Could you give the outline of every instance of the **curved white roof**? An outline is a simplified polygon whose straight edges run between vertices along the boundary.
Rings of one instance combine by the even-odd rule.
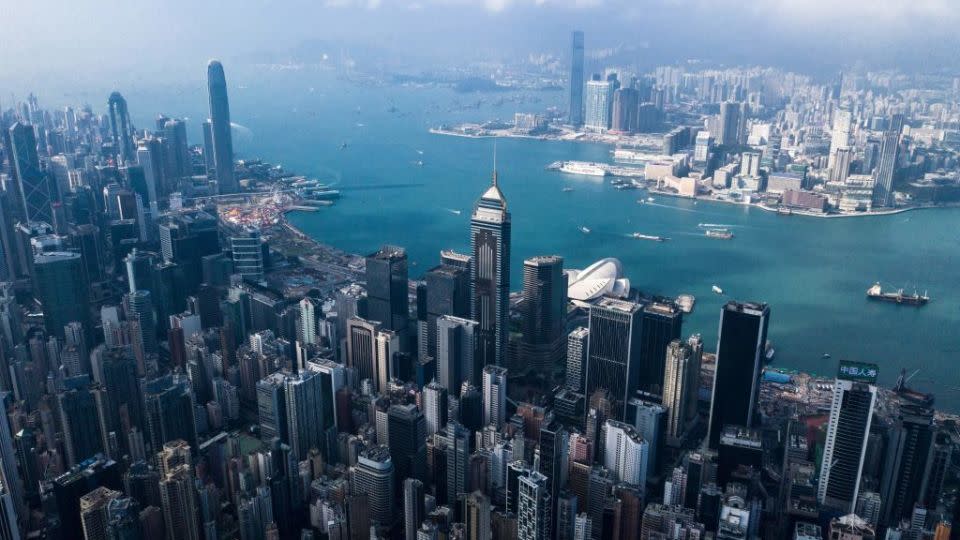
[[[623,298],[629,296],[630,284],[629,279],[622,277],[622,264],[617,258],[604,258],[594,263],[585,269],[581,270],[570,270],[566,271],[568,278],[568,298],[576,303],[585,303],[603,296],[613,296]]]

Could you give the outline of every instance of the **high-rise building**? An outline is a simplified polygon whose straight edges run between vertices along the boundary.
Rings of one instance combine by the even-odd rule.
[[[325,407],[330,405],[323,402],[320,372],[307,370],[286,376],[284,383],[285,412],[287,420],[287,432],[291,455],[298,461],[305,459],[312,448],[320,449],[326,454],[325,436],[323,432]]]
[[[391,456],[395,469],[397,478],[404,479],[412,478],[427,482],[426,459],[426,421],[422,412],[413,403],[404,405],[392,405],[388,410],[388,444]]]
[[[313,344],[317,344],[317,322],[314,303],[309,298],[304,298],[298,303],[299,311],[299,328],[298,337],[301,343],[305,345]]]
[[[638,486],[644,486],[646,482],[649,456],[649,445],[631,425],[613,420],[608,420],[603,426],[604,438],[603,465],[614,474],[618,481]]]
[[[63,380],[64,390],[57,395],[58,412],[63,426],[64,445],[67,453],[67,463],[71,467],[96,454],[104,451],[103,438],[98,420],[96,402],[93,394],[90,390],[90,380],[88,375],[81,375],[69,378]]]
[[[890,426],[880,490],[881,506],[881,523],[892,525],[903,519],[910,519],[915,506],[922,506],[922,499],[929,475],[933,452],[936,429],[933,422],[933,411],[917,406],[903,405]]]
[[[818,500],[823,506],[847,513],[853,512],[860,486],[864,460],[877,392],[875,384],[877,371],[876,365],[841,362],[835,383],[832,403],[818,486]]]
[[[583,125],[583,110],[584,106],[583,102],[584,80],[584,33],[581,31],[573,31],[572,36],[570,78],[570,95],[568,116],[570,124],[575,127]]]
[[[470,484],[469,464],[471,432],[458,422],[449,421],[446,428],[446,474],[447,496],[450,503],[454,504],[467,492]]]
[[[211,60],[208,65],[207,72],[210,118],[210,127],[215,175],[220,193],[228,194],[238,192],[238,184],[235,176],[233,154],[230,114],[227,87],[223,68],[219,60]]]
[[[836,110],[836,112],[834,116],[830,142],[830,146],[828,160],[828,168],[834,170],[838,158],[837,154],[840,148],[850,148],[850,136],[851,132],[852,116],[850,110]]]
[[[879,161],[874,173],[873,207],[885,207],[890,206],[894,203],[892,188],[893,179],[897,166],[900,132],[891,130],[884,133],[882,138]]]
[[[9,160],[17,179],[18,214],[28,221],[52,224],[53,220],[51,204],[56,198],[55,187],[48,174],[41,169],[37,148],[36,134],[32,125],[21,122],[16,122],[9,129],[10,150],[11,154]]]
[[[845,182],[849,176],[851,166],[853,159],[853,153],[854,149],[850,147],[839,147],[834,154],[834,161],[830,171],[830,180],[833,182]]]
[[[197,441],[197,431],[194,419],[194,399],[190,389],[189,381],[181,376],[175,377],[169,374],[146,382],[143,389],[145,409],[145,430],[154,449],[158,449],[167,442],[177,439],[182,439],[195,448]]]
[[[652,302],[644,306],[641,313],[641,331],[639,335],[640,361],[638,387],[640,391],[659,396],[663,394],[665,367],[664,361],[668,346],[672,341],[680,337],[682,324],[682,312],[674,303],[658,302]]]
[[[168,472],[160,482],[160,492],[163,509],[164,520],[168,538],[173,538],[187,540],[198,540],[202,539],[198,519],[193,473],[189,465],[181,464]]]
[[[263,252],[264,246],[258,228],[248,227],[239,234],[230,236],[230,244],[235,273],[245,280],[258,281],[263,278],[264,270]]]
[[[367,293],[367,318],[380,322],[382,328],[399,332],[406,329],[409,316],[408,297],[408,262],[405,250],[399,247],[384,245],[378,251],[367,256],[365,273]]]
[[[476,321],[450,316],[441,316],[437,321],[438,342],[436,363],[438,382],[454,396],[458,396],[463,382],[475,382],[479,377],[481,359],[477,357],[477,339],[483,339],[477,335],[482,333]]]
[[[607,297],[603,297],[589,308],[589,333],[585,395],[590,396],[600,388],[609,391],[611,398],[611,417],[620,420],[624,418],[626,401],[631,397],[638,387],[640,368],[639,364],[640,352],[641,305],[634,302]]]
[[[376,375],[376,356],[377,352],[376,337],[380,327],[378,322],[369,321],[359,317],[350,317],[346,325],[346,366],[355,369],[359,382],[368,379],[373,380]]]
[[[506,368],[500,366],[488,365],[483,370],[483,405],[484,409],[483,418],[484,425],[494,425],[498,430],[503,427],[506,418],[507,374]]]
[[[567,337],[566,366],[566,387],[575,392],[583,392],[586,372],[588,347],[589,329],[585,327],[578,327],[570,332]]]
[[[478,365],[505,365],[508,335],[511,237],[511,216],[507,207],[507,202],[498,184],[498,175],[494,165],[491,186],[482,194],[473,211],[470,230],[472,254],[471,277],[471,318],[478,323]],[[453,388],[447,388],[453,393]]]
[[[521,358],[517,366],[522,373],[529,370],[550,374],[562,356],[567,297],[567,278],[563,271],[563,259],[558,256],[539,256],[524,260],[523,270]]]
[[[73,252],[48,252],[34,256],[33,264],[34,291],[44,310],[44,324],[48,334],[64,340],[64,327],[74,321],[80,322],[88,332],[91,327],[89,312],[88,289],[87,285],[83,280],[84,275],[81,255]]]
[[[717,139],[717,143],[721,145],[735,145],[739,144],[740,138],[740,131],[742,119],[742,108],[741,103],[730,101],[721,102],[719,124],[720,130]]]
[[[164,122],[163,127],[164,144],[167,156],[165,171],[168,178],[180,178],[192,176],[192,166],[186,132],[186,122],[178,119],[169,119]]]
[[[518,532],[517,539],[522,540],[547,540],[552,538],[551,533],[552,518],[551,511],[552,503],[548,487],[548,478],[535,470],[526,475],[520,476],[518,480],[518,507],[517,514]]]
[[[770,309],[766,304],[729,301],[721,311],[715,373],[712,392],[707,441],[710,448],[716,448],[724,425],[736,425],[753,428],[762,370],[762,360],[765,348]]]
[[[639,92],[633,88],[626,87],[617,89],[614,93],[611,117],[611,131],[619,133],[629,133],[636,130],[639,104]]]
[[[403,482],[404,506],[404,522],[405,538],[416,538],[416,534],[425,517],[425,496],[424,483],[420,480],[413,478],[405,478]]]
[[[111,501],[121,497],[123,493],[101,486],[88,493],[80,498],[80,513],[83,531],[83,537],[87,540],[107,540],[112,538],[108,532],[108,506]]]
[[[361,452],[357,459],[357,465],[352,470],[353,493],[359,495],[365,495],[367,499],[370,519],[377,522],[378,526],[388,529],[393,525],[394,516],[395,471],[388,446],[381,445],[369,448]]]
[[[491,540],[491,503],[489,498],[482,491],[475,491],[464,497],[464,520],[466,532],[466,540]]]
[[[134,145],[132,135],[132,129],[126,101],[120,93],[115,91],[109,96],[108,103],[109,114],[111,133],[116,154],[124,164],[129,164],[134,162]]]
[[[610,128],[614,88],[613,84],[609,81],[603,80],[591,80],[586,83],[585,98],[585,120],[584,124],[586,128],[597,131],[605,131]]]
[[[667,417],[665,435],[665,444],[679,448],[697,419],[697,407],[700,371],[703,345],[699,335],[693,335],[685,343],[678,339],[671,341],[667,348],[664,379],[663,405],[667,408]]]
[[[447,264],[442,264],[428,271],[425,275],[426,287],[426,323],[427,327],[426,346],[425,350],[420,352],[422,356],[436,357],[437,337],[437,319],[444,315],[466,318],[470,317],[470,273],[469,268]]]

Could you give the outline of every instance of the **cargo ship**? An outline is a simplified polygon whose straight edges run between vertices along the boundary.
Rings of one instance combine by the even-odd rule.
[[[925,292],[922,296],[915,291],[912,295],[908,294],[904,294],[903,289],[900,289],[895,292],[883,292],[881,285],[878,281],[866,291],[867,297],[873,300],[879,300],[915,306],[922,306],[929,302],[930,298]]]
[[[669,239],[668,238],[652,235],[648,235],[637,232],[631,234],[631,238],[642,240],[646,240],[658,242],[663,242]]]
[[[705,231],[705,236],[711,238],[721,239],[728,240],[733,238],[733,233],[727,229],[709,229]]]

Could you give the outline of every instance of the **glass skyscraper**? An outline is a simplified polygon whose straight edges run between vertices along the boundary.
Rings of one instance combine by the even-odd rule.
[[[510,273],[511,216],[507,209],[507,202],[498,185],[497,173],[494,168],[491,186],[482,194],[475,207],[471,220],[471,243],[473,258],[471,269],[471,306],[472,318],[479,323],[477,352],[480,366],[492,364],[504,366],[507,346]]]
[[[584,35],[582,31],[574,31],[572,35],[571,63],[570,80],[570,93],[569,120],[570,124],[576,127],[583,124],[583,102],[584,80]]]
[[[218,60],[211,60],[208,65],[208,85],[212,143],[215,174],[220,193],[235,193],[238,189],[234,172],[232,139],[227,88],[223,67]]]

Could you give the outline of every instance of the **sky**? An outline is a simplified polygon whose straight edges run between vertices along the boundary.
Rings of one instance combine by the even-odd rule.
[[[196,67],[214,56],[229,61],[308,59],[320,49],[358,51],[383,63],[413,63],[427,68],[485,56],[494,59],[538,53],[565,55],[571,29],[585,30],[588,49],[627,47],[642,65],[667,64],[695,57],[722,64],[771,64],[805,71],[830,70],[861,61],[870,66],[918,71],[958,67],[960,8],[953,0],[577,0],[0,0],[3,28],[0,32],[0,87],[57,83],[82,85],[95,77],[122,82],[132,77],[162,79],[187,73],[202,76]]]

